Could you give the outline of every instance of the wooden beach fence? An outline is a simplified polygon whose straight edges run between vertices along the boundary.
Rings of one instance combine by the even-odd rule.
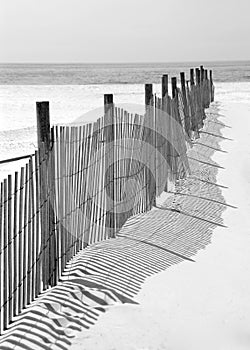
[[[169,188],[169,184],[188,175],[189,169],[186,154],[188,144],[197,136],[205,118],[205,110],[214,99],[214,90],[212,74],[202,67],[190,70],[190,78],[187,82],[184,72],[180,73],[180,89],[174,76],[171,80],[171,97],[169,93],[169,75],[162,76],[162,93],[160,98],[153,94],[153,84],[145,84],[145,111],[144,115],[132,114],[115,106],[112,93],[104,96],[104,115],[95,122],[78,126],[50,126],[49,102],[37,102],[37,113],[38,151],[28,157],[27,164],[13,175],[9,175],[0,185],[0,335],[4,332],[17,315],[45,290],[57,284],[69,260],[80,250],[93,243],[114,237],[130,216],[150,210],[155,205],[156,197]]]

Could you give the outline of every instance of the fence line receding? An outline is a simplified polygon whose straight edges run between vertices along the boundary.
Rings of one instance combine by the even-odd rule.
[[[93,123],[77,126],[56,126],[49,128],[49,102],[37,102],[38,142],[38,151],[31,155],[26,165],[12,175],[2,181],[0,187],[0,334],[4,331],[17,315],[43,291],[57,284],[68,261],[81,249],[97,241],[113,238],[130,216],[150,210],[154,206],[157,197],[178,179],[185,178],[190,171],[186,152],[202,128],[205,117],[205,110],[214,99],[214,88],[212,78],[212,71],[209,72],[202,67],[190,70],[190,79],[186,82],[184,73],[180,74],[180,89],[174,76],[171,80],[172,93],[170,98],[168,74],[162,77],[162,97],[154,96],[152,84],[145,84],[145,111],[144,115],[132,114],[115,106],[112,94],[104,95],[104,116]]]

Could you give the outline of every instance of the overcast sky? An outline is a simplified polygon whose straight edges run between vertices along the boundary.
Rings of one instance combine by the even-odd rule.
[[[232,60],[250,60],[250,0],[0,0],[0,62],[159,62],[182,61]]]

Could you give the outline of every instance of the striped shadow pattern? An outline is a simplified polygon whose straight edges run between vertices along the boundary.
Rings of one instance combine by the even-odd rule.
[[[225,203],[221,190],[221,186],[215,182],[218,171],[218,165],[211,158],[216,149],[220,149],[221,138],[213,135],[221,135],[220,131],[223,126],[217,122],[217,108],[215,104],[209,111],[209,116],[204,128],[208,132],[200,134],[200,139],[188,152],[192,172],[189,178],[177,181],[174,192],[165,201],[148,212],[130,218],[115,238],[93,244],[76,254],[67,265],[59,284],[45,292],[32,303],[14,322],[1,338],[0,349],[69,349],[72,337],[76,336],[78,331],[85,331],[95,323],[100,315],[110,306],[119,303],[136,303],[136,296],[147,277],[164,270],[173,265],[186,260],[193,264],[195,254],[210,243],[213,231],[218,226],[224,226],[221,216],[229,204]]]

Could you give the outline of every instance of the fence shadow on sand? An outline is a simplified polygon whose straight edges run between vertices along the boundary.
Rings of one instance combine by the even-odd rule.
[[[179,180],[175,188],[175,192],[161,203],[159,208],[155,207],[150,211],[130,218],[118,234],[116,239],[111,239],[93,244],[75,255],[67,265],[59,284],[47,291],[39,297],[20,315],[1,338],[0,349],[24,349],[28,350],[41,349],[68,349],[71,343],[70,339],[76,335],[78,331],[83,331],[94,325],[98,318],[110,305],[120,303],[137,303],[135,298],[146,278],[184,260],[193,263],[195,254],[210,243],[213,229],[219,226],[223,226],[221,215],[227,206],[222,195],[220,186],[216,185],[216,175],[219,167],[209,165],[214,163],[211,159],[215,148],[220,150],[219,143],[221,139],[212,134],[219,135],[222,127],[219,123],[212,123],[208,121],[205,125],[206,133],[202,133],[200,141],[209,147],[197,144],[188,151],[188,157],[198,159],[202,153],[201,162],[191,161],[192,175],[183,180]],[[210,114],[209,119],[216,121],[215,109],[210,108]]]

